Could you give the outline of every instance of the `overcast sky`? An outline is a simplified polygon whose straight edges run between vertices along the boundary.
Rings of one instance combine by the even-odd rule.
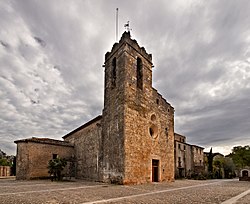
[[[16,148],[14,140],[22,139],[34,136],[60,139],[65,134],[102,113],[103,103],[104,71],[102,67],[105,53],[110,51],[115,40],[115,10],[119,7],[119,39],[124,31],[124,24],[130,20],[132,38],[137,40],[140,46],[145,47],[148,53],[152,53],[154,66],[153,75],[153,86],[175,107],[175,131],[186,136],[189,143],[199,145],[208,149],[213,146],[213,151],[219,151],[224,154],[229,153],[234,145],[250,145],[250,0],[213,0],[207,1],[173,0],[129,0],[125,1],[109,0],[73,0],[69,1],[49,0],[0,0],[0,149],[9,154],[15,154]]]

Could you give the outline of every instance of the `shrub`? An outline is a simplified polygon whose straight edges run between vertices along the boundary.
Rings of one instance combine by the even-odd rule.
[[[60,181],[58,180],[62,180],[62,172],[64,168],[67,164],[67,163],[66,159],[57,157],[56,159],[53,159],[49,161],[48,167],[49,171],[48,172],[50,175],[52,182],[54,179]]]

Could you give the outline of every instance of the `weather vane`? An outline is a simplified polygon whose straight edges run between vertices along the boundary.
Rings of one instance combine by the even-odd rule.
[[[132,30],[129,26],[129,21],[127,21],[127,22],[124,26],[126,31],[129,32]]]

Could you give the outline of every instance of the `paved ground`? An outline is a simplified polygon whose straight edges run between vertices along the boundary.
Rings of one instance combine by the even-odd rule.
[[[250,204],[250,182],[240,182],[237,180],[209,180],[205,181],[183,180],[178,180],[172,183],[158,183],[139,185],[124,186],[118,185],[108,185],[101,183],[90,182],[86,181],[64,182],[54,182],[41,180],[35,181],[17,181],[13,179],[0,179],[0,203],[8,204],[27,203],[42,203],[46,204],[69,203],[89,204],[98,203],[134,203],[138,204],[171,203],[171,204],[178,203],[182,204],[197,203],[197,204],[204,203],[217,203],[230,204],[234,203],[241,204]]]

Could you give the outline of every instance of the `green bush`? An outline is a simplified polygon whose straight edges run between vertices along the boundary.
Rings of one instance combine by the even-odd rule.
[[[1,158],[0,161],[0,166],[11,166],[11,162],[9,161],[5,158]]]
[[[207,174],[199,172],[200,173],[192,172],[190,177],[189,178],[189,179],[200,180],[206,180],[207,178]]]
[[[58,157],[58,158],[50,160],[48,166],[49,171],[48,172],[50,175],[52,182],[54,179],[60,181],[58,180],[62,180],[62,172],[64,168],[67,164],[67,163],[66,159],[62,158],[62,159]]]

